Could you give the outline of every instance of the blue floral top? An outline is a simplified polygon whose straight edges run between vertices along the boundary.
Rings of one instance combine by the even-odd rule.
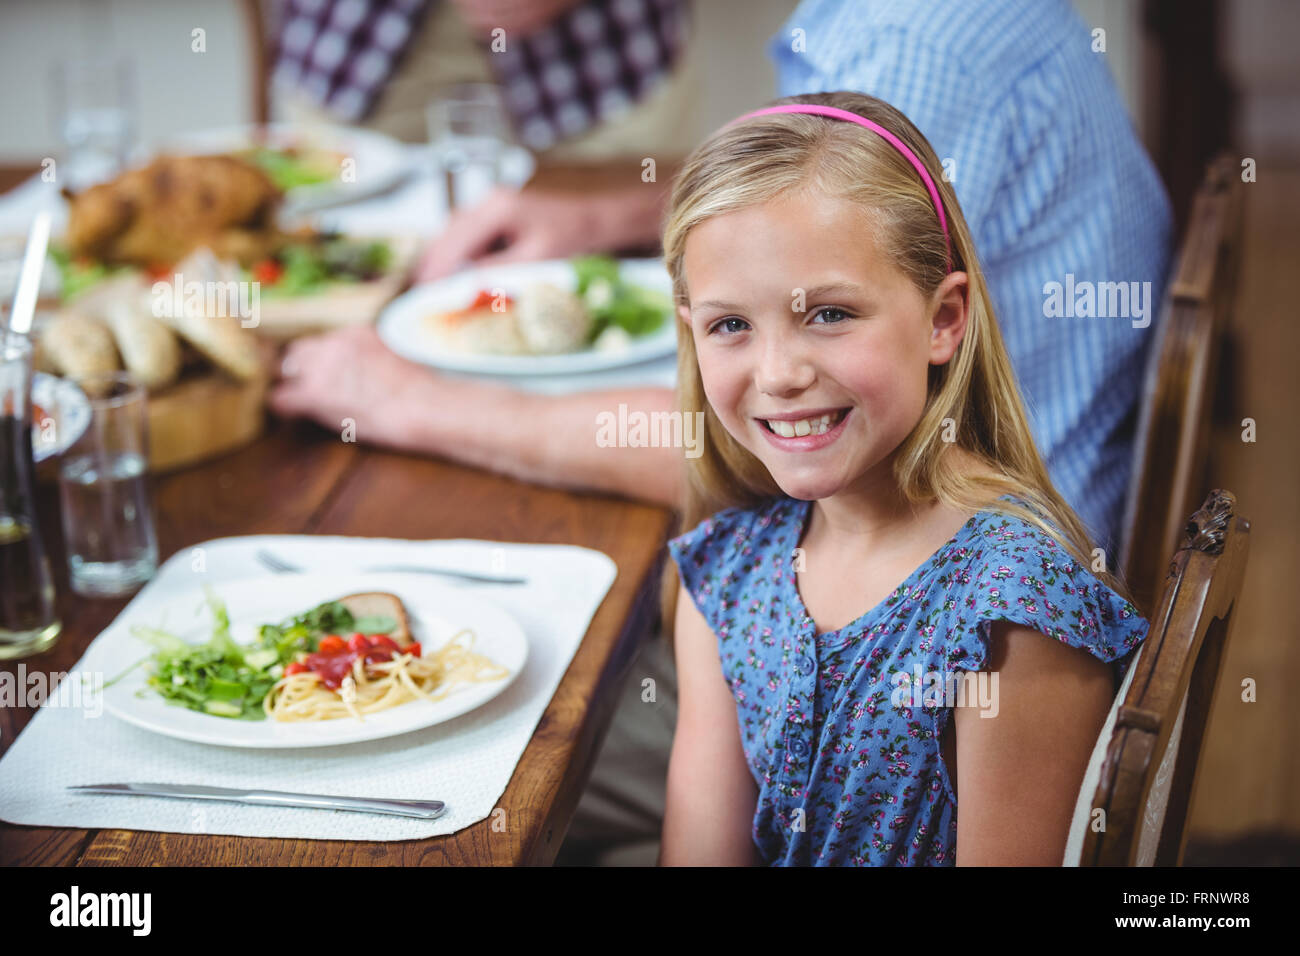
[[[780,496],[752,509],[726,509],[668,543],[682,581],[717,638],[723,673],[735,698],[745,757],[760,791],[751,833],[763,860],[772,865],[955,865],[957,800],[939,746],[951,703],[988,704],[967,681],[947,677],[955,671],[978,671],[985,666],[991,622],[1003,619],[1027,626],[1116,665],[1116,687],[1148,627],[1135,608],[1076,562],[1057,542],[1026,522],[988,511],[979,512],[882,602],[839,630],[818,634],[797,590],[794,556],[813,503]]]

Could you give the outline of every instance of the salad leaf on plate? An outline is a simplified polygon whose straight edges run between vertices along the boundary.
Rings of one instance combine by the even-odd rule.
[[[672,310],[672,302],[669,296],[625,281],[621,275],[618,261],[608,256],[593,255],[575,258],[572,262],[576,278],[576,292],[592,316],[593,322],[589,338],[592,342],[607,328],[613,326],[622,328],[634,337],[644,335],[659,329]]]
[[[256,147],[235,155],[262,168],[279,190],[286,191],[297,187],[315,185],[332,180],[336,171],[322,162],[320,157],[302,156],[295,150],[266,147]]]
[[[290,663],[298,652],[312,653],[317,652],[320,638],[327,634],[359,630],[359,624],[347,607],[335,601],[323,603],[299,615],[287,619],[280,624],[264,624],[259,630],[258,646],[263,649],[275,651],[278,662],[282,665]]]
[[[213,620],[211,636],[206,643],[195,645],[159,628],[135,624],[130,632],[153,647],[151,672],[145,682],[169,703],[216,716],[253,720],[265,719],[262,702],[284,671],[284,666],[302,652],[316,652],[322,635],[355,629],[356,623],[347,608],[339,602],[326,602],[278,624],[261,625],[257,642],[247,646],[238,645],[231,636],[229,614],[224,604],[208,586],[206,601]]]
[[[306,295],[321,292],[333,282],[348,283],[370,281],[383,275],[391,267],[392,251],[388,242],[359,240],[332,235],[287,244],[273,257],[246,271],[246,277],[261,282],[261,294],[273,297]]]
[[[48,254],[58,267],[61,281],[60,295],[63,301],[71,301],[109,277],[125,271],[127,267],[116,267],[83,257],[73,258],[65,247],[60,244],[51,244]]]
[[[169,703],[217,716],[254,720],[263,719],[262,701],[283,672],[274,655],[258,655],[256,649],[242,647],[234,642],[230,634],[229,615],[223,602],[207,587],[207,603],[213,618],[212,636],[206,644],[192,645],[163,630],[140,625],[132,626],[131,633],[155,647],[152,671],[145,682]]]

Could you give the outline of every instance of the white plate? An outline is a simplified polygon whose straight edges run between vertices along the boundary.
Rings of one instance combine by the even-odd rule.
[[[447,370],[492,375],[531,375],[583,373],[623,367],[661,358],[676,351],[675,317],[669,315],[657,331],[632,339],[627,348],[619,351],[599,351],[589,348],[575,352],[552,355],[497,355],[468,353],[448,348],[430,328],[426,319],[433,314],[468,307],[480,290],[501,288],[512,298],[534,282],[548,282],[568,290],[576,289],[576,276],[571,260],[550,260],[538,262],[507,264],[468,269],[412,289],[392,301],[381,314],[377,324],[380,338],[396,353],[416,362]],[[672,296],[671,280],[660,258],[621,260],[620,273],[627,282]]]
[[[54,421],[53,429],[44,428],[42,422],[33,420],[33,460],[38,463],[64,452],[76,442],[89,426],[91,415],[89,402],[81,388],[71,381],[45,373],[38,372],[33,375],[31,398],[33,403],[40,406]]]
[[[355,181],[346,182],[341,179],[291,188],[287,194],[291,211],[349,201],[389,190],[412,172],[415,165],[405,145],[392,137],[370,130],[343,126],[307,127],[279,123],[265,125],[265,138],[257,138],[258,126],[252,125],[197,131],[181,135],[168,142],[166,150],[197,154],[222,153],[244,149],[255,145],[313,147],[339,153],[355,161]]]
[[[288,574],[238,580],[212,587],[229,611],[232,637],[239,644],[252,643],[261,624],[278,623],[324,602],[353,593],[384,590],[401,598],[411,620],[411,631],[427,654],[446,643],[458,630],[468,627],[476,633],[472,648],[510,671],[509,676],[493,683],[462,684],[439,702],[414,701],[370,715],[304,723],[222,718],[168,703],[146,684],[146,663],[103,691],[105,709],[127,722],[156,733],[200,743],[243,748],[290,748],[331,746],[379,739],[425,728],[465,714],[501,693],[519,674],[527,659],[527,640],[520,625],[504,610],[466,589],[451,587],[426,575],[394,573],[337,575]],[[195,645],[210,639],[212,619],[201,587],[178,594],[155,612],[117,620],[96,643],[95,667],[110,680],[153,651],[149,645],[129,632],[133,624],[159,627]]]

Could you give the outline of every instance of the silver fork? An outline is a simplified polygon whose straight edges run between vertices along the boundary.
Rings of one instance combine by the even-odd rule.
[[[434,574],[474,583],[485,583],[509,585],[521,585],[527,583],[527,579],[520,577],[501,577],[481,575],[422,566],[396,564],[361,568],[362,572],[397,572]],[[264,549],[259,549],[256,555],[259,561],[274,573],[303,573],[303,569],[287,562]]]

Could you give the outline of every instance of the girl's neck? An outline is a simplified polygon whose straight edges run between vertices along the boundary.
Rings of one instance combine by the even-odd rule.
[[[833,552],[875,552],[908,537],[938,506],[938,502],[913,506],[898,494],[877,495],[846,492],[814,502],[805,535],[805,542],[816,542],[820,547]]]
[[[856,555],[882,555],[911,550],[916,543],[937,539],[944,542],[970,518],[970,514],[963,514],[936,501],[914,504],[907,500],[893,479],[892,455],[840,494],[813,502],[802,544],[814,543],[819,550],[848,557]],[[962,455],[964,467],[970,468],[974,465]]]

